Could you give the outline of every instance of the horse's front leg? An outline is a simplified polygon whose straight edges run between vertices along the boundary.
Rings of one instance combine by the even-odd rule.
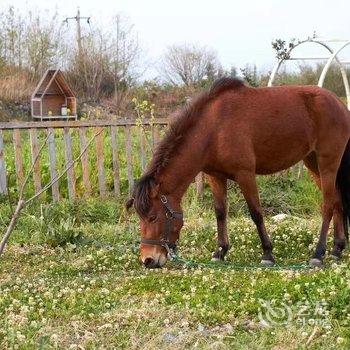
[[[273,265],[275,261],[272,252],[272,244],[266,230],[263,217],[262,210],[260,203],[258,189],[257,187],[255,173],[251,172],[244,171],[239,173],[235,178],[236,182],[238,183],[247,203],[250,214],[257,228],[258,233],[262,244],[263,254],[261,264],[266,265]]]
[[[217,250],[213,253],[212,258],[214,260],[224,260],[227,253],[229,249],[229,241],[227,231],[227,179],[224,177],[219,177],[215,176],[207,175],[208,182],[212,191],[214,198],[214,204],[215,212],[217,223],[217,234],[218,246]]]

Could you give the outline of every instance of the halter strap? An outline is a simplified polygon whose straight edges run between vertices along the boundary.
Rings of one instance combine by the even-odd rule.
[[[150,239],[141,237],[141,244],[158,245],[164,247],[167,251],[170,256],[173,256],[177,246],[175,241],[173,244],[170,240],[170,237],[173,230],[173,220],[179,219],[183,219],[183,215],[182,212],[177,212],[172,209],[165,195],[160,195],[159,198],[165,210],[165,214],[166,220],[165,224],[164,231],[160,239]]]
[[[166,218],[169,219],[182,219],[183,217],[183,216],[182,212],[177,212],[172,209],[165,195],[160,195],[160,200],[166,210]]]

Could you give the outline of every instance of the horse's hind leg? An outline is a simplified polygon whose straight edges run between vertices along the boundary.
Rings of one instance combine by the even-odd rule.
[[[341,207],[339,201],[338,190],[337,192],[336,183],[337,172],[340,163],[340,159],[335,159],[329,156],[328,157],[322,156],[324,157],[317,157],[318,165],[321,182],[321,186],[323,198],[322,215],[322,223],[319,240],[317,244],[315,253],[310,261],[311,265],[317,266],[321,265],[326,251],[327,238],[330,222],[333,216],[334,211],[338,212]],[[344,235],[344,231],[339,231],[339,222],[341,219],[341,215],[336,215],[336,222],[337,234],[341,234]]]
[[[266,230],[263,217],[262,210],[260,203],[258,190],[256,182],[255,173],[247,172],[245,171],[235,175],[235,179],[239,186],[244,196],[247,203],[250,214],[257,228],[261,242],[262,246],[263,252],[261,263],[265,265],[270,265],[274,264],[274,258],[272,254],[272,244]]]
[[[344,229],[344,223],[343,208],[340,191],[337,189],[335,202],[333,214],[334,236],[334,243],[331,255],[333,257],[337,260],[341,258],[342,252],[346,245],[346,239]]]
[[[214,205],[217,223],[217,230],[218,248],[213,254],[212,258],[215,260],[224,260],[226,254],[229,249],[229,241],[227,231],[227,179],[224,177],[222,177],[207,175],[208,182],[211,188],[214,198]]]
[[[321,191],[321,182],[320,175],[319,173],[317,160],[315,152],[312,152],[303,160],[306,167],[308,168],[309,172],[310,175],[315,182]]]
[[[337,188],[335,203],[333,211],[334,238],[334,244],[333,249],[331,255],[337,259],[340,259],[343,249],[345,248],[346,242],[344,231],[343,216],[343,211],[340,193]],[[315,181],[318,187],[322,190],[321,185],[321,180],[318,167],[316,155],[313,151],[308,157],[304,159],[304,162],[309,171],[311,176]]]

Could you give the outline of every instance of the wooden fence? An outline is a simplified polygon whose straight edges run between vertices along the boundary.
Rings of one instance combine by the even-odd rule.
[[[64,198],[72,200],[82,197],[86,198],[96,196],[105,197],[113,195],[117,197],[131,193],[135,178],[139,177],[145,168],[154,148],[159,140],[167,124],[166,120],[157,119],[152,121],[144,120],[141,125],[135,121],[107,120],[83,121],[16,122],[0,123],[0,195],[14,194],[18,193],[34,161],[38,157],[33,169],[33,173],[30,179],[31,195],[39,193],[45,185],[57,177],[60,170],[73,162],[95,135],[93,142],[88,149],[60,181],[53,184],[46,199],[56,202]],[[203,196],[204,183],[203,174],[199,174],[196,178],[197,195]],[[299,163],[290,170],[298,179],[303,173],[303,164]]]
[[[49,174],[51,180],[56,178],[58,173],[58,147],[57,143],[58,139],[64,150],[64,159],[67,166],[75,160],[73,142],[78,141],[79,145],[78,150],[82,151],[87,145],[89,138],[87,134],[92,132],[96,136],[94,141],[95,147],[89,147],[76,165],[67,171],[66,178],[61,181],[66,181],[69,200],[73,200],[82,196],[89,196],[93,195],[91,179],[92,174],[97,176],[98,194],[102,197],[109,195],[112,187],[115,196],[121,196],[121,175],[120,155],[123,154],[127,184],[129,194],[133,186],[135,174],[134,169],[135,165],[134,160],[136,154],[140,164],[138,164],[139,169],[144,170],[151,152],[147,148],[154,148],[167,121],[162,120],[144,121],[141,126],[134,121],[114,121],[97,120],[95,121],[58,121],[42,122],[0,123],[0,193],[4,195],[12,191],[18,191],[21,187],[26,176],[24,148],[26,141],[30,150],[30,165],[37,157],[40,149],[45,140],[42,134],[47,135],[45,150],[48,155]],[[33,169],[32,184],[34,193],[40,192],[43,187],[41,153]],[[52,185],[51,193],[53,201],[59,201],[62,197],[60,190],[60,182]],[[84,189],[78,194],[76,188],[77,179],[75,169],[80,166],[81,180]],[[111,156],[109,160],[105,160],[106,143],[107,134],[109,143],[107,150],[111,151]],[[110,172],[109,179],[113,179],[113,185],[106,188],[106,172]],[[9,179],[15,172],[16,184],[9,184]],[[14,168],[6,166],[13,161]],[[120,133],[124,134],[123,138],[117,137]],[[92,152],[94,156],[93,165],[91,158]],[[124,144],[119,144],[122,138]],[[73,141],[72,133],[76,136]],[[135,144],[135,137],[139,139]],[[106,161],[111,163],[106,165]]]

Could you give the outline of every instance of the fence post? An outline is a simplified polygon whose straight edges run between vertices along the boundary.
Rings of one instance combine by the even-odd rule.
[[[56,178],[58,174],[57,169],[56,153],[54,129],[52,128],[48,128],[47,131],[49,133],[48,140],[49,161],[50,163],[50,171],[51,181]],[[60,198],[59,189],[59,182],[55,182],[52,186],[52,194],[53,200],[54,202],[58,202]]]
[[[97,135],[95,140],[96,152],[97,167],[98,175],[99,193],[102,198],[106,197],[106,188],[105,179],[104,160],[103,130],[103,128],[101,127],[97,127],[96,130]]]
[[[158,126],[153,124],[152,127],[152,146],[153,150],[155,149],[159,141],[160,137]]]
[[[133,172],[132,155],[132,143],[131,132],[131,128],[128,124],[125,127],[125,137],[126,153],[127,171],[128,185],[128,189],[129,195],[131,194],[134,184]]]
[[[300,161],[297,167],[298,167],[297,178],[298,179],[300,179],[303,175],[304,169],[304,165],[303,161]]]
[[[140,126],[139,128],[140,134],[139,132],[140,138],[140,147],[141,165],[141,169],[143,173],[146,167],[146,138],[144,126]]]
[[[70,129],[67,127],[65,127],[64,130],[65,152],[66,162],[67,166],[68,166],[73,163],[72,144],[72,139],[70,133]],[[68,190],[69,198],[73,200],[76,198],[75,178],[74,167],[73,165],[67,172],[67,178]]]
[[[111,126],[111,138],[112,154],[113,170],[114,188],[115,194],[118,198],[120,195],[120,188],[119,161],[118,152],[117,131],[117,127],[115,126]]]
[[[14,147],[15,155],[15,165],[17,177],[17,180],[18,190],[20,190],[23,184],[24,178],[24,171],[22,155],[21,138],[21,134],[19,129],[14,129],[13,134]]]
[[[201,198],[203,197],[204,187],[204,176],[202,172],[201,172],[195,177],[196,187],[197,195]]]
[[[38,157],[39,150],[37,133],[37,129],[31,129],[29,130],[30,134],[31,150],[32,158],[32,162],[36,161],[34,165],[33,172],[33,178],[35,193],[36,193],[40,192],[41,188],[41,172],[40,161],[40,157]]]
[[[7,194],[7,177],[5,160],[4,153],[3,130],[0,130],[0,193],[3,194]]]
[[[91,195],[91,188],[90,175],[88,157],[88,149],[86,149],[85,153],[81,156],[82,174],[83,182],[85,191],[84,196],[86,198]],[[85,148],[87,144],[86,133],[86,127],[81,127],[79,128],[80,148],[81,153]]]

